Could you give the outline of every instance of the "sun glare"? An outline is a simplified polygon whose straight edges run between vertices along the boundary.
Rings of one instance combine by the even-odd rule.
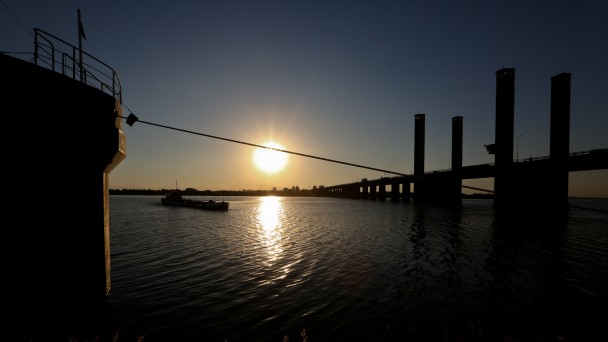
[[[284,169],[287,163],[288,159],[288,154],[286,153],[260,147],[255,149],[253,156],[253,160],[256,166],[261,170],[265,172],[270,174],[275,173]],[[284,147],[271,141],[260,145],[278,149],[284,150]]]

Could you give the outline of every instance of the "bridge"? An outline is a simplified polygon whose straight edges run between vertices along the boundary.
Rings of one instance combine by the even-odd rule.
[[[378,199],[382,200],[389,199],[393,201],[410,200],[412,196],[411,188],[417,178],[413,175],[390,177],[381,177],[377,179],[362,179],[361,181],[323,187],[328,196],[332,196],[365,199]],[[608,169],[608,149],[595,149],[587,151],[570,153],[568,164],[568,172]],[[495,163],[487,163],[461,167],[461,179],[472,179],[491,178],[495,176]],[[533,157],[526,159],[514,160],[513,168],[522,170],[531,169],[540,169],[547,168],[551,162],[549,156]],[[431,181],[435,178],[438,182],[451,179],[455,176],[450,168],[425,172],[425,177]],[[495,191],[462,185],[462,187],[485,192],[493,193]]]
[[[514,131],[514,90],[515,68],[504,68],[496,71],[496,112],[495,143],[486,145],[488,153],[495,155],[495,163],[462,166],[462,130],[463,116],[452,117],[452,142],[451,169],[428,171],[424,171],[425,114],[415,114],[414,174],[399,174],[395,177],[386,177],[324,187],[325,195],[335,197],[374,199],[390,199],[394,201],[412,201],[422,204],[438,204],[454,206],[461,205],[463,187],[483,192],[489,192],[493,195],[495,208],[502,209],[526,208],[560,210],[568,208],[568,172],[608,169],[608,148],[602,148],[573,153],[569,152],[570,94],[570,73],[561,73],[551,78],[550,156],[522,159],[513,159]],[[494,189],[490,190],[471,187],[462,184],[463,179],[494,178]]]

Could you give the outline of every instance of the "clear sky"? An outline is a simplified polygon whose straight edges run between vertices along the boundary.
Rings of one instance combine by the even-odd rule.
[[[549,156],[550,78],[562,72],[572,73],[570,151],[575,152],[608,147],[608,0],[447,1],[112,1],[56,1],[0,0],[0,52],[33,52],[32,28],[40,28],[77,46],[77,8],[81,10],[84,32],[83,49],[113,67],[121,78],[125,116],[132,112],[144,121],[255,144],[272,140],[290,151],[405,173],[413,171],[414,114],[426,113],[425,171],[445,169],[450,165],[452,116],[463,116],[463,166],[494,162],[483,146],[494,142],[496,70],[506,67],[515,68],[515,153],[521,158]],[[254,147],[138,123],[123,127],[127,140],[127,157],[110,175],[110,189],[167,189],[175,187],[218,190],[267,189],[297,186],[303,189],[347,183],[363,178],[377,178],[391,174],[291,155],[282,171],[268,175],[253,163]],[[570,196],[608,197],[608,170],[570,173]],[[464,183],[492,189],[491,180]]]

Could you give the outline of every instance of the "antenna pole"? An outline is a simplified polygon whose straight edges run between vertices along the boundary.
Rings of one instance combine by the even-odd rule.
[[[77,9],[78,21],[78,41],[79,59],[78,66],[79,64],[80,74],[80,81],[82,82],[84,78],[83,60],[82,43],[82,38],[84,34],[83,26],[82,26],[80,9]]]

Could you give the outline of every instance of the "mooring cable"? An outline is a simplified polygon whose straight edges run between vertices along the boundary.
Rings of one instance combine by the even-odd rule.
[[[272,150],[280,152],[329,162],[376,171],[393,174],[400,176],[409,177],[413,179],[423,179],[427,181],[431,181],[441,183],[448,185],[454,185],[454,183],[433,179],[423,178],[394,171],[377,168],[364,165],[347,162],[334,159],[327,158],[291,151],[237,140],[188,130],[141,120],[131,112],[128,117],[118,115],[116,116],[126,120],[126,122],[130,127],[136,122],[140,122],[145,124],[196,135],[245,145]],[[469,186],[460,184],[460,187],[485,192],[494,193],[494,191],[486,189]]]

